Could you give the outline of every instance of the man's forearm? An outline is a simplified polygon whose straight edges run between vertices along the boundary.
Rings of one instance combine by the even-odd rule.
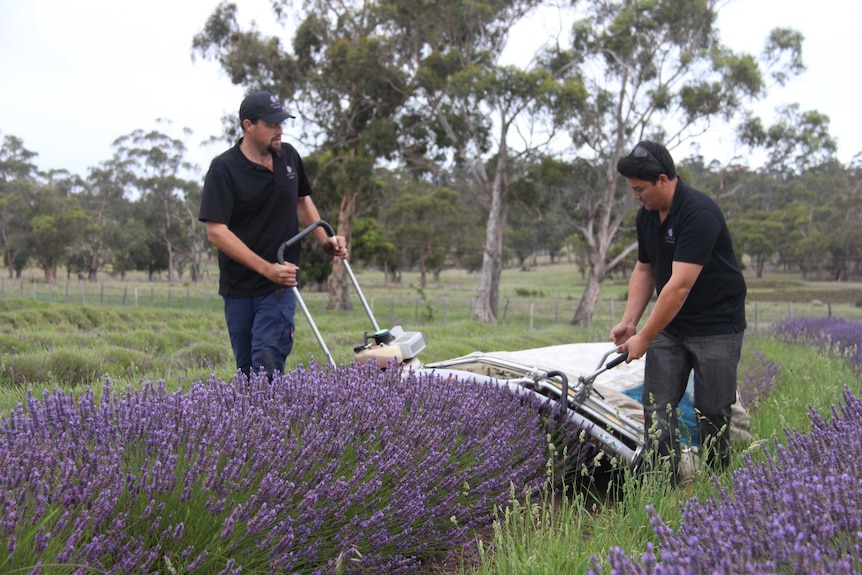
[[[689,263],[675,262],[670,279],[661,291],[655,306],[641,332],[651,340],[674,319],[682,308],[703,266]]]
[[[636,327],[642,316],[654,292],[654,280],[652,272],[649,268],[645,268],[639,263],[633,272],[629,282],[627,301],[621,322]]]

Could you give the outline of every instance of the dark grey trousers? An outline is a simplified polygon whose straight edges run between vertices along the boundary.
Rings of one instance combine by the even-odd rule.
[[[694,407],[698,423],[698,440],[708,464],[728,465],[729,460],[731,407],[737,398],[737,372],[744,332],[706,336],[674,336],[662,331],[652,342],[646,354],[642,402],[644,406],[646,447],[648,452],[647,465],[668,462],[673,473],[672,480],[676,484],[681,453],[677,407],[686,390],[690,373],[694,371]]]

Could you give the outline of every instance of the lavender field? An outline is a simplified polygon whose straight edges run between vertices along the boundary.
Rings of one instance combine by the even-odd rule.
[[[0,573],[650,573],[859,573],[862,536],[862,446],[858,379],[860,324],[833,317],[782,321],[747,345],[739,389],[752,414],[754,436],[767,440],[740,449],[730,473],[714,478],[705,473],[684,490],[670,491],[649,478],[627,478],[623,502],[606,501],[602,512],[559,482],[568,469],[590,474],[596,453],[579,442],[580,430],[561,425],[547,407],[492,389],[443,385],[436,380],[347,365],[334,369],[311,362],[272,380],[231,381],[220,363],[214,373],[205,362],[164,379],[102,378],[102,385],[84,384],[75,390],[47,384],[11,401],[0,424]],[[78,321],[92,321],[100,335],[69,335],[96,349],[104,339],[115,349],[122,336],[107,329],[92,313]],[[179,331],[168,328],[163,335],[130,336],[141,357],[152,357],[150,343],[168,349]],[[514,335],[510,347],[572,336],[562,330]],[[36,349],[39,340],[58,337],[52,332],[14,340]],[[466,340],[496,336],[470,325]],[[196,332],[181,337],[215,348],[219,347]]]

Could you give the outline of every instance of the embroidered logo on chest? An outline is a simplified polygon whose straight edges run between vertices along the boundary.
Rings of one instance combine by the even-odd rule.
[[[664,239],[666,244],[669,245],[674,245],[676,241],[676,237],[675,237],[673,228],[669,228],[666,233]]]
[[[292,166],[288,165],[286,167],[286,174],[288,179],[293,179],[296,177],[296,173]]]

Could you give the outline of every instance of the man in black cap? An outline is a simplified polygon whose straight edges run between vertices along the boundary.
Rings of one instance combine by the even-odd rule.
[[[698,437],[708,462],[726,466],[729,461],[731,407],[737,399],[737,369],[746,322],[745,311],[746,284],[734,252],[731,237],[723,214],[712,198],[688,185],[677,175],[672,157],[664,145],[642,140],[630,153],[619,160],[617,168],[642,206],[637,215],[638,260],[629,282],[627,303],[621,322],[611,330],[610,336],[620,352],[628,351],[628,362],[646,354],[643,395],[646,446],[658,452],[647,463],[654,463],[656,458],[665,458],[671,463],[672,479],[676,484],[680,452],[680,444],[677,408],[686,390],[690,372],[694,370],[694,407],[698,416]],[[654,307],[641,330],[637,330],[638,323],[654,293],[658,295]]]
[[[206,175],[198,220],[205,222],[208,238],[219,250],[219,293],[224,299],[226,320],[237,369],[248,375],[261,369],[270,375],[284,371],[286,358],[292,350],[296,301],[292,290],[284,289],[298,285],[299,241],[285,250],[283,266],[277,262],[277,250],[283,243],[297,234],[301,226],[307,226],[321,218],[311,197],[312,191],[300,156],[294,147],[281,141],[283,120],[293,117],[284,110],[278,97],[266,91],[254,91],[241,102],[239,119],[243,134],[237,144],[214,159]],[[346,240],[342,236],[329,237],[321,226],[312,233],[328,255],[347,258]]]

